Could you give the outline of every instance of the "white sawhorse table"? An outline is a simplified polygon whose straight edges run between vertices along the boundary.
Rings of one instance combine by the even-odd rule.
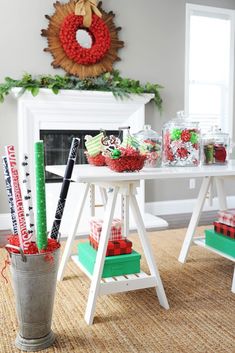
[[[181,250],[178,260],[179,262],[184,263],[186,262],[189,251],[192,244],[200,246],[225,258],[235,263],[235,258],[231,256],[225,254],[205,244],[205,237],[195,237],[195,233],[205,201],[208,196],[208,191],[213,185],[213,181],[215,181],[216,185],[217,192],[219,204],[219,210],[226,210],[227,206],[226,195],[224,191],[224,179],[231,178],[230,176],[218,177],[210,177],[205,177],[202,182],[202,183],[197,200],[190,221]],[[235,294],[235,266],[233,276],[231,291]]]
[[[91,279],[91,284],[85,317],[87,324],[92,324],[97,298],[99,295],[125,291],[149,287],[156,287],[157,293],[160,303],[164,308],[168,309],[169,307],[167,300],[157,267],[154,261],[152,252],[135,195],[136,184],[141,180],[149,180],[154,179],[158,180],[192,178],[203,178],[200,191],[197,199],[195,205],[179,258],[180,262],[185,263],[190,247],[193,243],[204,247],[234,262],[234,258],[228,256],[205,246],[205,243],[203,239],[194,238],[197,225],[210,188],[213,181],[215,182],[219,203],[219,207],[222,211],[227,208],[224,190],[224,179],[231,177],[235,178],[235,161],[231,161],[227,166],[220,166],[180,167],[176,167],[149,169],[144,169],[137,173],[117,173],[113,172],[106,167],[96,167],[89,165],[76,165],[72,177],[73,181],[87,184],[82,197],[73,231],[68,237],[59,270],[57,279],[62,281],[66,264],[70,257],[72,246],[81,217],[83,205],[86,201],[89,188],[98,185],[102,188],[112,188],[112,192],[109,193],[104,218],[104,223],[93,276],[91,276],[87,273]],[[123,195],[125,220],[124,225],[124,232],[128,235],[128,222],[129,202],[133,213],[144,252],[150,271],[150,276],[144,273],[112,279],[101,279],[109,232],[117,196],[120,191]],[[46,171],[62,176],[64,176],[65,166],[48,166]],[[79,263],[77,257],[74,260],[85,273],[86,271]],[[232,291],[235,292],[235,274],[233,280]]]
[[[88,196],[89,189],[94,190],[94,185],[98,186],[103,190],[108,190],[107,195],[107,202],[105,205],[104,219],[101,236],[94,269],[93,275],[89,274],[80,262],[77,255],[71,257],[81,270],[91,279],[91,283],[87,305],[85,315],[85,320],[90,326],[93,322],[96,304],[98,297],[102,295],[140,289],[154,287],[156,290],[160,305],[166,309],[170,308],[152,251],[139,207],[136,198],[136,189],[139,185],[139,180],[117,180],[115,181],[106,181],[87,182],[78,210],[77,217],[73,231],[68,237],[58,273],[58,281],[63,279],[65,267],[71,255],[72,247],[73,243],[81,217],[83,208]],[[122,207],[121,214],[124,222],[123,231],[124,236],[128,236],[129,230],[129,206],[132,211],[133,216],[147,263],[150,271],[150,275],[142,271],[135,274],[106,278],[102,278],[102,274],[111,225],[113,219],[118,193],[122,194]],[[121,174],[114,173],[117,176]],[[104,193],[104,199],[106,198]]]

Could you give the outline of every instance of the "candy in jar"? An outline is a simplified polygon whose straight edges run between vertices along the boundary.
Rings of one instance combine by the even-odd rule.
[[[230,139],[228,133],[223,133],[217,126],[213,126],[211,130],[206,133],[202,135],[202,160],[203,164],[207,165],[216,164],[226,164],[228,160],[229,152]]]
[[[158,133],[151,129],[151,125],[144,125],[143,130],[139,131],[138,133],[134,134],[135,138],[139,141],[139,149],[141,153],[146,155],[145,165],[143,166],[150,168],[160,167],[161,165],[161,157],[162,143],[162,139],[160,135]]]
[[[163,166],[198,166],[200,163],[200,131],[198,122],[193,122],[188,119],[186,119],[183,112],[177,112],[177,118],[173,119],[164,125],[163,130],[163,145],[162,162]]]

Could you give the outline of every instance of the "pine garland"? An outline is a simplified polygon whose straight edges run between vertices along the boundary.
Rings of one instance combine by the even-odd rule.
[[[133,80],[128,78],[121,78],[119,71],[114,70],[110,73],[105,73],[98,77],[84,79],[82,80],[76,77],[71,76],[49,75],[43,75],[33,78],[32,75],[27,73],[23,75],[22,79],[18,80],[6,77],[4,82],[0,84],[0,102],[3,103],[5,98],[10,92],[12,88],[17,87],[22,88],[19,94],[23,94],[26,91],[30,91],[33,96],[37,96],[41,88],[46,88],[51,89],[54,94],[58,94],[61,89],[70,90],[88,90],[112,92],[116,98],[128,98],[132,94],[136,94],[140,95],[146,93],[151,93],[155,95],[153,99],[160,112],[162,111],[162,99],[159,92],[162,86],[155,84],[147,83],[143,85],[137,80]]]

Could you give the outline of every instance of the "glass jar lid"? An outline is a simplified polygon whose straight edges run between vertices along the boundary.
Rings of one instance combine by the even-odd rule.
[[[172,119],[166,123],[164,124],[163,128],[172,128],[176,127],[183,128],[187,127],[188,128],[197,128],[197,130],[199,126],[199,122],[193,121],[192,121],[185,115],[184,111],[181,111],[177,112],[177,117]]]
[[[151,125],[147,124],[143,126],[143,130],[139,131],[138,133],[134,134],[135,137],[142,140],[149,139],[154,139],[152,140],[161,139],[161,136],[155,131],[151,129]]]

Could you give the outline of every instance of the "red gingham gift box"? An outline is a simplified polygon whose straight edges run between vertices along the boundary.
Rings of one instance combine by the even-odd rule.
[[[107,251],[106,252],[106,256],[113,256],[125,254],[130,254],[132,251],[132,242],[129,240],[123,238],[123,239],[115,241],[108,241]],[[99,243],[96,241],[91,236],[89,237],[90,245],[96,250],[98,250]]]
[[[90,230],[91,230],[90,234],[93,239],[99,243],[101,232],[102,230],[103,220],[96,217],[92,217],[90,220]],[[110,234],[109,239],[111,241],[121,240],[122,238],[122,223],[120,219],[113,219],[111,226]]]
[[[218,222],[221,223],[225,224],[232,227],[235,227],[235,209],[231,209],[229,210],[219,211],[218,214]]]
[[[217,222],[214,222],[214,228],[215,232],[219,233],[225,236],[229,237],[233,239],[235,239],[235,227],[228,226],[228,225]]]

